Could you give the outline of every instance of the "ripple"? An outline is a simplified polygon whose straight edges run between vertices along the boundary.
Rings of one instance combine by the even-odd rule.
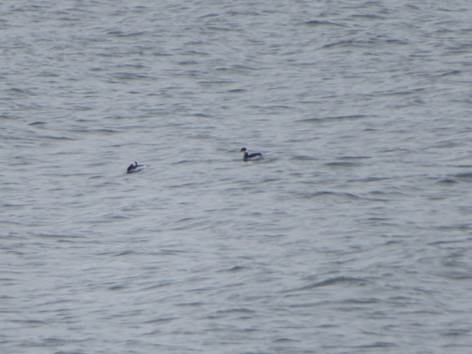
[[[362,163],[357,162],[339,161],[334,161],[332,162],[328,162],[324,164],[326,167],[341,168],[348,168],[357,167],[362,165]]]
[[[298,292],[303,291],[310,290],[318,288],[334,286],[366,286],[368,283],[367,279],[351,277],[343,276],[337,276],[339,277],[334,277],[319,281],[300,287],[284,291],[286,293]]]
[[[365,349],[377,349],[394,348],[399,346],[395,343],[389,342],[375,342],[371,344],[366,344],[362,345],[354,346],[354,348]]]
[[[115,73],[111,76],[114,78],[120,80],[125,80],[129,81],[132,80],[136,80],[151,79],[148,75],[144,74],[137,73],[131,72],[118,72],[120,73]]]
[[[326,198],[326,197],[330,198],[334,197],[335,198],[347,199],[351,200],[355,200],[364,199],[356,194],[344,192],[326,191],[319,191],[317,192],[312,192],[300,193],[300,197],[306,199]]]
[[[319,159],[313,156],[303,155],[296,155],[292,157],[291,160],[300,161],[315,161]]]
[[[338,23],[329,21],[317,20],[312,20],[304,22],[304,24],[310,27],[345,27],[345,25],[343,24]]]
[[[435,183],[442,185],[454,185],[458,183],[459,182],[455,179],[451,178],[443,178],[439,180]]]
[[[233,273],[234,273],[243,271],[247,269],[247,267],[241,266],[233,266],[233,267],[226,269],[221,270],[218,272]]]
[[[464,173],[459,173],[453,176],[454,177],[462,181],[468,181],[466,182],[472,181],[472,172],[462,172]]]
[[[28,124],[31,126],[45,126],[47,123],[43,121],[35,121]]]
[[[297,122],[308,123],[316,123],[329,121],[333,121],[333,122],[337,121],[341,121],[360,120],[365,118],[369,116],[363,115],[338,115],[340,116],[335,116],[317,117],[298,120]]]
[[[112,30],[114,31],[109,31],[107,34],[110,36],[114,36],[119,38],[123,38],[134,37],[144,36],[146,33],[145,31],[127,32],[126,32],[119,30]]]

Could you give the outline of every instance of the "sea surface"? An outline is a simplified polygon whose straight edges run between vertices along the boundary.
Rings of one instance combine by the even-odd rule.
[[[382,0],[262,0],[258,1],[198,0],[37,0],[1,1],[0,6],[0,354],[133,354],[156,353],[265,354],[472,353],[472,1]],[[262,161],[243,162],[240,150],[242,146],[265,154]],[[126,174],[126,169],[134,160],[146,166],[140,173]]]

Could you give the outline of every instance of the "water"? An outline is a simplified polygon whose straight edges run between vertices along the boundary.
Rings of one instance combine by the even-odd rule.
[[[0,223],[0,353],[421,353],[469,353],[472,349],[472,289],[471,156],[472,4],[465,0],[447,2],[367,1],[158,1],[30,1],[1,2],[0,117],[1,206]],[[264,161],[243,163],[239,151],[242,145],[265,153]],[[127,175],[125,169],[134,159],[148,166],[143,172]]]

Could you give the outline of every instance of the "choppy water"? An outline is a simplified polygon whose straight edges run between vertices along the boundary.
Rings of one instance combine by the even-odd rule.
[[[0,3],[0,183],[0,353],[8,353],[416,353],[470,353],[472,349],[472,145],[472,4],[469,0],[441,1],[257,1],[31,1],[19,0]],[[265,160],[255,163],[242,163],[239,148],[244,145],[265,152]],[[148,166],[144,172],[126,175],[126,168],[134,159]]]

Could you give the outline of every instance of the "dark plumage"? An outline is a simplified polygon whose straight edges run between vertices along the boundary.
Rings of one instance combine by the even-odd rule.
[[[142,166],[144,165],[139,165],[135,160],[135,162],[129,165],[127,169],[127,173],[131,173],[140,171]]]
[[[258,152],[250,153],[248,152],[246,147],[242,147],[240,151],[243,153],[243,159],[244,161],[248,161],[262,159],[263,157],[262,153]]]

